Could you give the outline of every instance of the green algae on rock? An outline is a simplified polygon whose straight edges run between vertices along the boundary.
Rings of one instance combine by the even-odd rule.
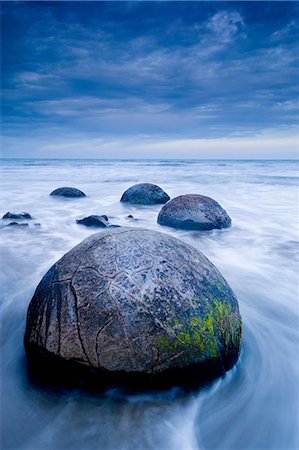
[[[46,361],[51,365],[62,363],[64,368],[70,366],[72,376],[78,369],[92,372],[99,381],[132,383],[135,387],[139,382],[152,386],[156,384],[187,384],[192,380],[198,383],[221,375],[235,364],[239,354],[241,342],[241,319],[236,297],[228,284],[219,272],[201,252],[179,240],[163,233],[137,228],[114,228],[92,235],[60,259],[46,274],[37,288],[28,309],[25,343],[26,352],[30,363],[38,367]]]

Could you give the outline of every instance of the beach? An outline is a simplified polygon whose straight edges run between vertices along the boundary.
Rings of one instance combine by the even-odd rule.
[[[124,449],[220,449],[295,449],[299,447],[298,418],[298,390],[296,386],[299,374],[298,355],[298,248],[298,163],[294,161],[173,160],[3,160],[1,168],[2,216],[8,211],[16,212],[27,211],[33,216],[27,227],[8,227],[1,220],[1,303],[0,310],[2,326],[1,361],[2,369],[1,392],[2,412],[1,449]],[[27,308],[37,285],[48,269],[68,251],[97,230],[79,225],[75,221],[92,214],[107,215],[111,224],[149,229],[169,234],[201,250],[226,278],[237,296],[243,320],[243,345],[237,365],[221,378],[195,392],[187,393],[176,387],[165,391],[129,393],[112,387],[100,396],[77,389],[52,389],[32,383],[28,377],[23,344]],[[141,206],[120,203],[121,194],[130,186],[142,182],[157,183],[173,198],[182,194],[202,194],[213,198],[227,211],[232,220],[232,226],[223,230],[197,231],[178,230],[157,225],[157,217],[162,205]],[[61,186],[73,186],[83,191],[87,198],[71,199],[49,197],[50,192]]]

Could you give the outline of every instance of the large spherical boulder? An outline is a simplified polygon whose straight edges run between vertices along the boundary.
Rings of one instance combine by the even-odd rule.
[[[50,196],[58,196],[69,197],[73,198],[86,197],[86,196],[83,192],[76,188],[70,187],[60,187],[51,192]]]
[[[42,367],[45,361],[51,364],[64,363],[63,370],[56,370],[60,377],[69,363],[72,375],[80,368],[95,374],[98,380],[133,382],[136,387],[138,381],[153,384],[189,383],[192,379],[196,384],[205,379],[219,376],[232,367],[238,358],[241,340],[241,319],[236,297],[228,284],[219,272],[201,252],[177,239],[162,233],[136,228],[117,228],[103,231],[89,237],[60,259],[44,276],[37,288],[28,309],[25,343],[28,359],[36,367]]]
[[[160,187],[154,184],[148,183],[141,183],[133,186],[126,190],[123,194],[121,198],[121,202],[136,204],[150,205],[153,204],[163,204],[167,202],[170,198],[167,193],[163,191]]]
[[[194,230],[206,230],[226,228],[231,225],[231,219],[223,208],[213,199],[202,195],[190,194],[179,196],[173,199],[165,205],[164,205],[159,214],[157,221],[159,224],[175,228]]]

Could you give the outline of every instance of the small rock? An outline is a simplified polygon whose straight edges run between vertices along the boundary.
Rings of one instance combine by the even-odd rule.
[[[134,216],[130,214],[131,215],[127,215],[126,218],[127,219],[133,221],[138,221],[138,219],[136,218],[134,218]]]
[[[148,205],[155,204],[163,204],[167,202],[170,198],[160,187],[154,184],[148,183],[141,183],[133,186],[126,190],[123,194],[120,201],[127,203]]]
[[[83,192],[76,188],[70,187],[60,187],[62,188],[58,188],[51,192],[50,196],[59,196],[77,198],[82,197],[86,197],[86,196]]]
[[[90,215],[92,216],[84,217],[86,218],[76,220],[77,223],[83,225],[90,227],[99,227],[104,228],[109,227],[109,223],[108,218],[106,215]]]
[[[32,218],[32,217],[28,212],[16,213],[7,212],[2,218],[2,219],[6,219],[23,220],[31,220]]]

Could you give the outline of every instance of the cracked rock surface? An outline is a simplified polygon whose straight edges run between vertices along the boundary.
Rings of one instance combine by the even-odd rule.
[[[172,369],[179,369],[216,361],[221,364],[222,372],[229,369],[238,358],[241,339],[241,321],[236,296],[219,272],[201,252],[177,239],[165,234],[139,228],[115,228],[101,231],[87,238],[53,265],[40,282],[28,308],[25,344],[28,357],[33,348],[67,361],[75,362],[90,368],[111,372],[144,373],[153,375]]]
[[[187,194],[176,197],[163,206],[158,216],[157,222],[162,225],[183,229],[196,230],[206,230],[226,228],[230,227],[231,223],[231,219],[223,208],[212,198],[196,194]]]

